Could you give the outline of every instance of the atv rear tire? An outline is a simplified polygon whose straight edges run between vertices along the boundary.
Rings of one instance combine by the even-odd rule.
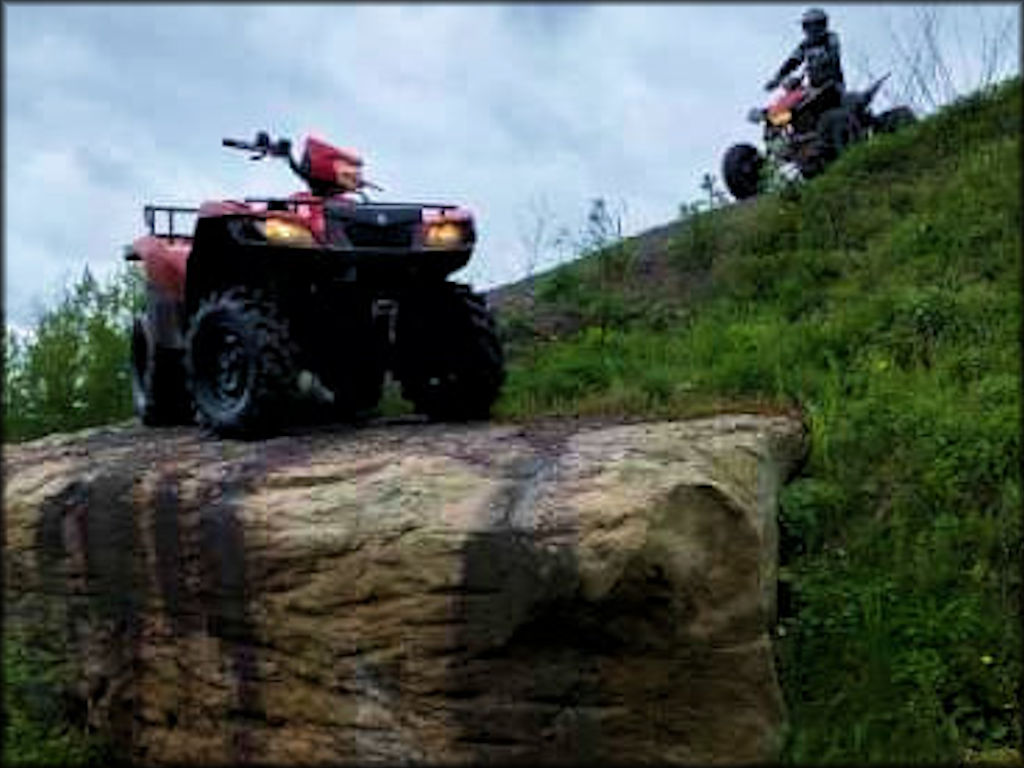
[[[764,160],[756,148],[749,144],[735,144],[727,150],[723,160],[723,176],[730,193],[738,200],[746,199],[756,195],[759,191],[761,170]]]
[[[504,381],[504,358],[495,323],[483,297],[474,293],[465,285],[444,283],[439,291],[404,302],[399,308],[396,330],[398,357],[395,374],[401,385],[403,397],[412,403],[416,411],[436,420],[460,420],[486,419]]]
[[[917,122],[917,118],[912,109],[905,106],[901,106],[880,113],[875,119],[875,131],[882,133],[892,133],[906,126]]]
[[[824,157],[829,161],[837,159],[846,149],[862,137],[863,129],[856,115],[847,108],[834,108],[823,113],[819,119],[818,126],[818,132],[822,142]]]
[[[293,392],[296,375],[294,364],[295,351],[289,337],[287,324],[277,316],[274,305],[239,288],[211,296],[200,305],[190,326],[186,345],[185,368],[199,423],[223,436],[248,438],[268,435],[281,424],[284,408]]]
[[[134,318],[132,332],[132,362],[131,381],[134,412],[145,426],[168,426],[192,423],[192,419],[182,363],[182,355],[178,350],[162,348],[157,345],[144,317]]]

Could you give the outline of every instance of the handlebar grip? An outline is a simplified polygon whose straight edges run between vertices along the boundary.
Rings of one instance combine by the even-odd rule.
[[[242,148],[246,148],[249,146],[247,142],[242,141],[228,138],[224,138],[222,141],[222,145],[227,147]]]

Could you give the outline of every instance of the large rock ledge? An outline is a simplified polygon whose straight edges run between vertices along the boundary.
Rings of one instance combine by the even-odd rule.
[[[774,608],[777,491],[804,451],[801,425],[785,418],[729,416],[699,420],[581,429],[545,439],[513,425],[394,425],[245,443],[202,440],[195,430],[109,430],[40,441],[5,450],[5,630],[63,659],[91,724],[111,734],[134,762],[186,764],[400,762],[753,762],[773,760],[784,710],[774,670],[770,631]]]

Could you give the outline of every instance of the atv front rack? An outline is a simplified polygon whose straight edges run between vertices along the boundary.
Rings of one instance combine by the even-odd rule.
[[[191,237],[192,231],[184,232],[180,230],[176,233],[174,226],[175,214],[198,214],[199,209],[194,207],[164,206],[145,205],[144,210],[144,221],[151,236],[172,238],[177,237]],[[160,213],[166,214],[166,231],[158,232],[156,215]]]
[[[295,198],[245,197],[244,203],[261,203],[266,204],[269,210],[283,210],[294,211],[300,206],[323,204],[328,198],[311,199]],[[459,207],[453,204],[427,203],[418,202],[414,203],[373,201],[374,208],[391,207],[400,207],[404,208],[414,205],[422,207],[449,210]],[[175,209],[179,210],[192,210],[190,209]]]

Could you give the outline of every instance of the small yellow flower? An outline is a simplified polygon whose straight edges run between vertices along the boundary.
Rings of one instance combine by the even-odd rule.
[[[981,662],[986,665],[991,665],[994,661],[993,657],[987,654],[980,656]]]

